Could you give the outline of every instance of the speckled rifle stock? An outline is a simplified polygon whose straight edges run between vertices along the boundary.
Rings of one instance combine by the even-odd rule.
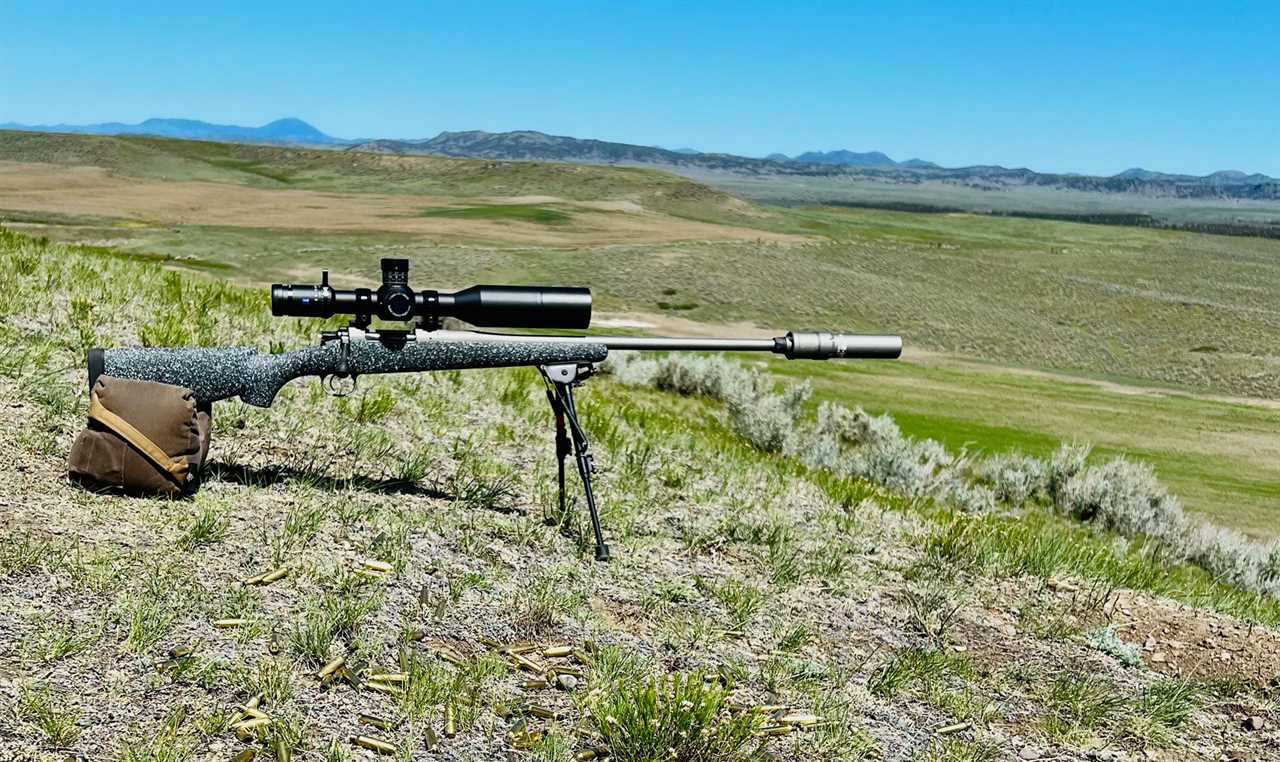
[[[269,408],[279,390],[294,378],[335,374],[342,365],[344,348],[336,341],[279,354],[261,353],[252,348],[111,349],[102,351],[102,371],[109,376],[156,381],[191,388],[200,402],[212,402],[239,396],[244,403]],[[378,342],[360,341],[350,343],[345,360],[348,371],[357,375],[497,367],[531,366],[602,362],[609,352],[604,343],[512,341],[410,342],[393,349]]]

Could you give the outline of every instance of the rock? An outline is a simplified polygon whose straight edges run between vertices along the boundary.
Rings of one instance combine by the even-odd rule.
[[[1022,760],[1037,760],[1043,757],[1045,753],[1045,750],[1036,746],[1029,745],[1022,748],[1019,752],[1018,757]]]
[[[1000,632],[1007,637],[1015,637],[1017,634],[1017,630],[1014,624],[1005,624],[1000,627]]]
[[[1068,581],[1051,578],[1046,585],[1052,590],[1059,592],[1071,593],[1078,592],[1080,587]]]
[[[1255,716],[1250,716],[1244,721],[1243,726],[1246,730],[1253,731],[1260,731],[1265,729],[1266,725],[1266,719],[1260,716],[1254,715]]]
[[[1156,651],[1151,657],[1150,661],[1153,663],[1163,663],[1167,662],[1167,655],[1161,651]]]
[[[578,686],[579,681],[575,676],[568,674],[560,674],[556,676],[555,684],[560,690],[571,691],[575,690]]]

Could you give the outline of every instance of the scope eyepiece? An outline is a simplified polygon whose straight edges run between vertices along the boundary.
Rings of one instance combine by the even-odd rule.
[[[328,318],[338,314],[354,315],[356,322],[367,324],[374,317],[392,321],[421,320],[431,325],[447,317],[453,317],[481,327],[585,329],[590,325],[592,301],[589,289],[579,288],[479,285],[453,293],[443,293],[430,290],[416,291],[408,285],[408,260],[382,259],[382,284],[376,291],[368,289],[339,290],[329,286],[327,270],[318,285],[273,284],[271,291],[272,315],[280,316]]]

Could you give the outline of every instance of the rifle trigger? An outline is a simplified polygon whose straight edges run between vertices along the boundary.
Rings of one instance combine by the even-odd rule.
[[[323,377],[322,381],[325,387],[332,396],[339,397],[344,397],[349,395],[354,392],[357,384],[355,374],[344,375],[334,374],[329,374]],[[349,384],[345,383],[349,380]]]

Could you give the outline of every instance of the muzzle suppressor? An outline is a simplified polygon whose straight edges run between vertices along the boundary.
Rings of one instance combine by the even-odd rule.
[[[789,359],[895,359],[901,356],[902,346],[901,336],[887,335],[835,334],[827,332],[790,332],[781,337],[754,339],[711,339],[596,336],[582,338],[584,340],[603,344],[611,350],[668,351],[759,352],[768,352],[785,356]]]

